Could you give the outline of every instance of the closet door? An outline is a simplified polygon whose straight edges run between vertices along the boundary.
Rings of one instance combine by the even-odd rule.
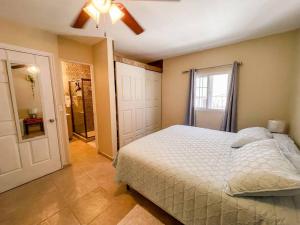
[[[146,134],[149,134],[157,131],[161,129],[161,73],[156,72],[147,70],[145,71],[146,85],[145,103],[146,109]]]
[[[142,68],[129,65],[117,62],[116,65],[117,94],[118,110],[118,120],[119,142],[119,146],[121,147],[145,135],[146,130],[145,127],[145,70]]]
[[[58,139],[57,134],[54,105],[49,58],[42,56],[37,56],[30,54],[0,49],[0,106],[1,104],[0,116],[0,193],[22,184],[50,173],[61,168]]]
[[[161,129],[161,74],[156,72],[149,71],[142,68],[117,62],[116,65],[117,92],[118,114],[119,147],[121,147],[148,134],[152,133]]]

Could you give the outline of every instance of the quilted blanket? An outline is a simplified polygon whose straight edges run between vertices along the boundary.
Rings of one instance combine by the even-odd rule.
[[[119,182],[124,182],[180,221],[187,225],[255,225],[259,224],[274,225],[300,225],[300,196],[286,197],[231,197],[223,191],[231,155],[235,150],[230,147],[236,134],[199,128],[176,125],[160,131],[135,141],[123,147],[119,152],[116,177]]]

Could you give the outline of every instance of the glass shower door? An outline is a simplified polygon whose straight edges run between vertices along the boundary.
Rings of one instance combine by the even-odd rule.
[[[93,103],[92,98],[91,79],[83,79],[73,81],[69,81],[70,96],[71,102],[72,121],[73,125],[73,132],[78,135],[82,137],[87,141],[94,140],[95,136],[93,112]]]
[[[82,79],[82,86],[83,100],[83,104],[85,116],[86,135],[86,138],[90,138],[95,137],[94,120],[93,102],[92,95],[91,79]]]
[[[84,117],[84,113],[82,95],[82,91],[80,81],[70,81],[69,84],[70,89],[71,105],[72,114],[73,130],[75,133],[85,137],[85,132]]]

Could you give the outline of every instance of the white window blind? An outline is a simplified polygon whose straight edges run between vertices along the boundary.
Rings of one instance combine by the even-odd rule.
[[[230,79],[230,72],[228,68],[217,72],[212,71],[209,73],[201,73],[201,71],[197,72],[195,79],[195,97],[194,102],[196,110],[225,110],[227,98]]]

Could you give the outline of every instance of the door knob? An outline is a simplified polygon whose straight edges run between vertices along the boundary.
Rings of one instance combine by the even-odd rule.
[[[53,119],[49,119],[50,124],[51,123],[54,123],[56,121]]]

